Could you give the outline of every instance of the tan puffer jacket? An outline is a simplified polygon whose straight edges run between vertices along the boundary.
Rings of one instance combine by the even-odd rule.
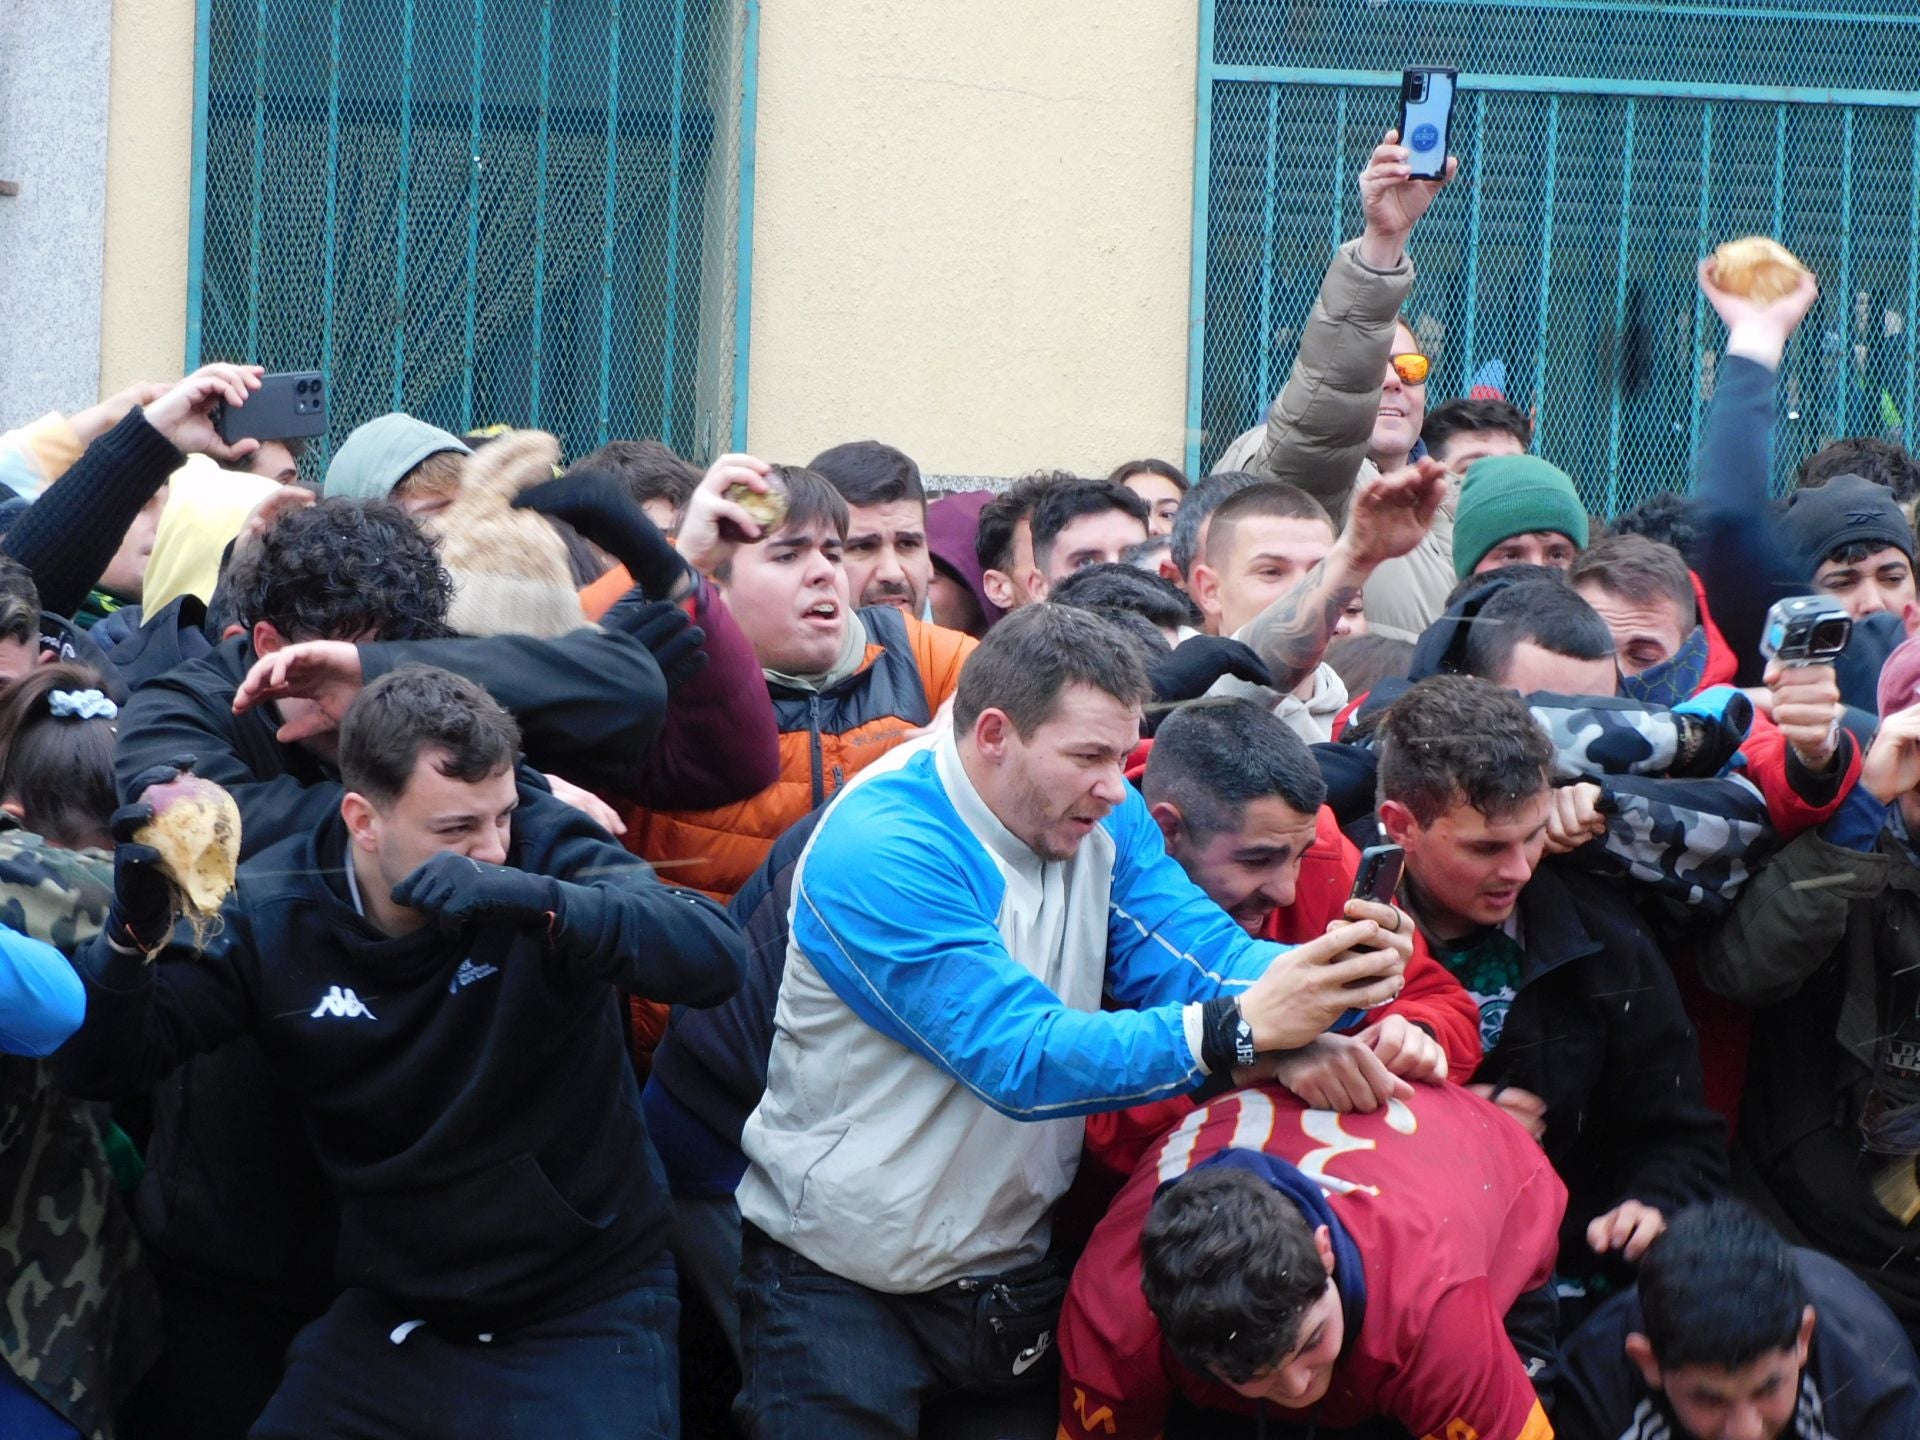
[[[1395,271],[1376,271],[1360,262],[1357,239],[1341,246],[1330,265],[1304,329],[1290,376],[1271,406],[1265,423],[1238,436],[1216,463],[1213,471],[1246,470],[1297,485],[1320,500],[1338,524],[1343,523],[1352,492],[1361,475],[1378,472],[1366,453],[1380,401],[1382,376],[1392,347],[1396,319],[1411,290],[1415,271],[1406,258]],[[1371,633],[1412,640],[1441,613],[1454,582],[1451,547],[1457,486],[1438,510],[1431,532],[1411,554],[1379,565],[1363,590]]]

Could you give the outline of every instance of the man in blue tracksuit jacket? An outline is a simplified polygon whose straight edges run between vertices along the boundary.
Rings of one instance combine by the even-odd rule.
[[[1044,604],[1015,613],[993,630],[962,673],[951,726],[894,752],[850,783],[823,818],[799,864],[765,1095],[742,1134],[744,1416],[754,1437],[915,1436],[923,1403],[954,1392],[1007,1391],[1017,1413],[1028,1394],[1040,1433],[1051,1433],[1050,1333],[1064,1279],[1046,1266],[1051,1210],[1077,1168],[1084,1116],[1222,1084],[1257,1053],[1292,1048],[1398,993],[1412,926],[1387,905],[1294,950],[1251,938],[1184,876],[1124,772],[1150,687],[1126,636],[1092,613]]]
[[[718,907],[691,891],[667,888],[583,813],[516,779],[517,725],[478,685],[439,669],[397,669],[361,692],[340,730],[340,767],[346,793],[332,818],[251,858],[204,954],[181,932],[169,943],[170,896],[155,851],[131,838],[153,811],[138,801],[116,815],[115,901],[109,923],[76,960],[87,988],[87,1021],[58,1057],[62,1082],[78,1095],[110,1099],[140,1092],[188,1058],[249,1033],[299,1103],[314,1152],[340,1206],[336,1271],[345,1293],[293,1342],[283,1383],[250,1434],[263,1440],[332,1436],[676,1436],[676,1301],[666,1246],[671,1210],[626,1053],[619,988],[693,1005],[714,1005],[737,987],[743,955],[738,930]]]

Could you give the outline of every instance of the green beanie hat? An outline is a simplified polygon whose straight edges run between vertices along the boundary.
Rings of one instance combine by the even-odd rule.
[[[1590,521],[1573,482],[1566,473],[1534,455],[1498,455],[1477,460],[1469,465],[1456,508],[1452,554],[1457,578],[1465,578],[1488,552],[1511,536],[1536,532],[1552,532],[1566,535],[1582,550],[1588,543]]]
[[[330,460],[323,487],[325,498],[386,499],[407,473],[431,455],[447,450],[470,455],[470,447],[448,432],[401,412],[393,412],[362,424],[350,433]]]

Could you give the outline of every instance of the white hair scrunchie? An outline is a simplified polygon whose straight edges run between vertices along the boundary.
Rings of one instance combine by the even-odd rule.
[[[48,707],[51,714],[58,718],[74,718],[84,720],[103,719],[112,720],[117,718],[118,710],[114,702],[99,690],[89,689],[78,691],[53,690],[48,694]]]

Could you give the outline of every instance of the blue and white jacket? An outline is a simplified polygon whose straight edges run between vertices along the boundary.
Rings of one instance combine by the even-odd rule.
[[[821,1267],[880,1292],[918,1294],[965,1276],[997,1273],[1039,1259],[1048,1245],[1050,1209],[1069,1186],[1080,1155],[1084,1115],[1182,1094],[1200,1082],[1200,1001],[1249,986],[1283,947],[1251,939],[1170,860],[1143,800],[1133,788],[1067,861],[1044,861],[995,818],[966,775],[950,727],[896,750],[851,781],[823,818],[799,864],[765,1096],[746,1123],[741,1145],[750,1163],[737,1194],[743,1218]],[[1126,1009],[1102,1010],[1103,992]]]

